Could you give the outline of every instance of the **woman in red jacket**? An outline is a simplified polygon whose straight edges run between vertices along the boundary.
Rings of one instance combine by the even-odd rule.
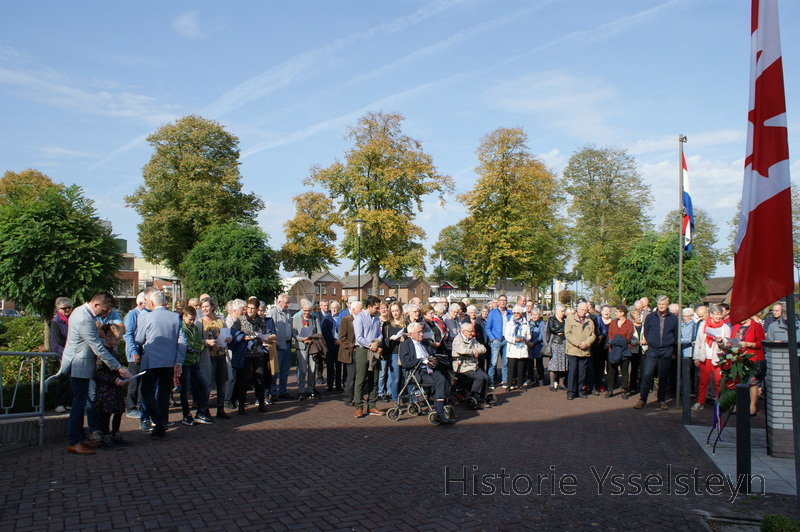
[[[751,354],[750,360],[756,363],[758,370],[757,376],[750,379],[750,395],[751,399],[750,410],[750,415],[755,417],[757,409],[757,400],[759,392],[759,388],[763,388],[763,380],[766,368],[764,352],[762,345],[765,335],[764,329],[760,323],[753,318],[749,318],[733,326],[731,336],[739,341],[740,352],[746,354]]]

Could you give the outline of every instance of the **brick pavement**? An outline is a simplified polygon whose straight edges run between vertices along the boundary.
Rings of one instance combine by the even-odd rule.
[[[334,394],[317,401],[277,402],[266,415],[249,406],[248,414],[207,426],[178,426],[168,433],[167,441],[152,441],[126,417],[123,429],[136,446],[120,451],[99,451],[95,457],[67,455],[64,443],[22,450],[0,457],[0,530],[338,530],[508,530],[534,528],[545,530],[695,530],[703,528],[701,513],[753,519],[775,511],[793,516],[795,497],[774,495],[741,495],[729,503],[730,492],[712,496],[705,481],[698,484],[700,494],[679,495],[663,486],[660,495],[633,494],[633,477],[620,477],[625,493],[615,495],[609,478],[600,495],[591,467],[600,475],[610,466],[610,475],[657,475],[665,481],[693,471],[704,478],[719,471],[685,431],[678,411],[633,410],[634,400],[596,397],[566,401],[563,393],[540,389],[499,394],[503,406],[476,413],[457,407],[458,423],[451,427],[431,427],[423,417],[402,419],[394,423],[376,415],[357,420]],[[511,478],[504,490],[495,476],[495,494],[482,495],[479,475],[500,475],[503,470],[514,479],[517,494],[511,493]],[[173,409],[172,420],[179,420],[178,409]],[[446,469],[453,480],[446,485]]]

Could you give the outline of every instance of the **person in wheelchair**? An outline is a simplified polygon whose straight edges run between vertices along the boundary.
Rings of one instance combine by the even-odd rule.
[[[412,371],[416,369],[418,381],[424,386],[433,388],[436,413],[440,424],[450,425],[455,423],[445,415],[444,410],[448,385],[446,377],[436,369],[438,361],[431,348],[423,344],[423,326],[417,322],[412,322],[407,327],[408,338],[400,344],[398,353],[401,364],[405,370]]]
[[[452,346],[452,363],[454,371],[471,381],[471,396],[474,400],[477,408],[488,406],[486,399],[486,389],[488,381],[488,376],[479,366],[479,358],[487,352],[485,346],[478,342],[474,335],[474,327],[472,323],[462,323],[460,329],[460,333],[454,338]]]

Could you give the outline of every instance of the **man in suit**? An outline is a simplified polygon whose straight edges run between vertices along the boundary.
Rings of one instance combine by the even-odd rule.
[[[340,308],[340,303],[336,300],[332,300],[329,305],[330,311],[324,315],[321,321],[321,330],[327,346],[326,362],[327,368],[327,391],[342,391],[342,364],[338,360],[338,354],[339,344],[336,337],[337,331],[337,319]]]
[[[135,340],[141,354],[140,368],[146,372],[142,377],[141,394],[154,426],[151,436],[155,438],[165,437],[168,418],[169,400],[172,387],[173,374],[180,377],[187,348],[187,344],[179,315],[165,308],[166,297],[163,292],[157,291],[149,295],[153,310],[140,316],[137,327]]]
[[[95,454],[93,450],[101,445],[86,439],[83,422],[88,398],[90,383],[94,374],[97,358],[113,370],[117,370],[123,379],[130,378],[130,374],[102,344],[95,319],[108,315],[114,307],[115,301],[112,295],[106,291],[94,295],[91,300],[72,312],[70,319],[70,326],[61,363],[60,374],[69,374],[73,395],[73,400],[68,422],[68,452],[81,455]]]
[[[339,350],[338,351],[338,359],[342,364],[343,368],[344,390],[344,402],[346,406],[353,407],[354,403],[355,368],[353,355],[355,348],[354,318],[362,311],[363,306],[360,301],[355,301],[350,303],[349,314],[342,318],[339,324],[338,333]]]
[[[408,371],[413,371],[417,365],[418,360],[423,359],[417,370],[417,378],[423,386],[433,386],[436,411],[440,424],[449,425],[455,423],[444,415],[444,409],[448,384],[444,374],[434,370],[438,362],[431,349],[422,343],[423,335],[423,326],[416,321],[407,326],[408,339],[401,343],[398,353],[399,359],[404,369]]]

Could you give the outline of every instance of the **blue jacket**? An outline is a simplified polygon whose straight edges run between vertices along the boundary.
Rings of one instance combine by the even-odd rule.
[[[529,357],[534,358],[542,358],[541,351],[544,345],[545,332],[547,327],[546,322],[541,318],[536,322],[529,320],[528,322],[531,333],[531,337],[528,348]]]
[[[142,356],[139,369],[170,368],[176,365],[182,365],[186,354],[187,344],[182,325],[182,321],[179,315],[162,307],[158,307],[147,313],[142,314],[137,324],[135,339]]]
[[[512,313],[510,309],[506,308],[505,314],[506,318],[504,321],[503,315],[498,307],[490,311],[487,317],[485,330],[490,343],[495,340],[504,341],[504,327],[505,323],[512,318]]]
[[[653,311],[646,316],[643,326],[643,334],[650,348],[659,348],[674,347],[677,343],[677,330],[679,325],[677,316],[668,311],[664,319],[663,335],[661,335],[660,324],[661,317],[657,311]]]

